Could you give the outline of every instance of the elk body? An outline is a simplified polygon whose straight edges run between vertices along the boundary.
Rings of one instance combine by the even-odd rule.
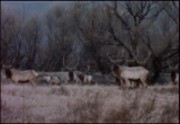
[[[125,86],[129,87],[132,86],[132,83],[136,83],[135,85],[139,86],[139,83],[143,85],[145,87],[147,87],[147,77],[149,73],[149,71],[143,67],[141,66],[137,66],[133,67],[123,66],[116,63],[119,61],[112,60],[108,55],[107,53],[107,55],[109,60],[113,63],[113,67],[111,68],[113,76],[116,78],[116,82],[119,83],[120,86]]]
[[[82,74],[80,75],[79,76],[80,81],[81,80],[83,84],[93,84],[94,83],[93,78],[91,75]]]
[[[78,74],[78,78],[81,80],[82,84],[94,84],[94,81],[92,75],[84,74],[86,73],[80,73],[82,74]]]
[[[118,78],[119,75],[119,79],[122,81],[125,81],[124,85],[125,83],[127,86],[131,86],[131,81],[135,82],[134,81],[134,80],[137,81],[137,80],[141,81],[141,83],[145,86],[147,86],[146,80],[149,73],[150,72],[146,69],[140,66],[136,67],[128,67],[119,65],[119,70],[118,74],[116,70],[116,72],[114,72]]]
[[[73,71],[62,71],[64,72],[60,72],[57,74],[61,81],[65,83],[74,83],[78,82],[78,78],[75,72]]]
[[[5,66],[4,65],[5,71],[5,73],[7,77],[11,79],[11,80],[17,84],[19,83],[17,82],[25,82],[27,81],[30,82],[34,87],[35,83],[35,79],[38,75],[38,73],[36,71],[32,70],[27,70],[23,71],[12,68]]]
[[[61,84],[61,81],[59,77],[55,75],[52,75],[44,74],[42,75],[41,76],[41,80],[45,80],[49,85],[53,85],[53,84],[57,85]]]
[[[50,86],[51,85],[56,84],[54,85],[58,85],[62,82],[61,81],[58,76],[51,76],[50,80],[49,81]]]

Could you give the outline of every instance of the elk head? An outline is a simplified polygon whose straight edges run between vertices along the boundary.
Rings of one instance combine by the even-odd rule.
[[[6,65],[2,64],[2,66],[5,70],[5,75],[6,73],[7,78],[11,78],[12,76],[12,71],[11,73],[12,65]]]
[[[107,56],[108,60],[114,65],[111,67],[111,69],[114,73],[118,75],[119,73],[119,68],[120,68],[118,63],[122,64],[123,61],[121,60],[114,60],[110,57],[108,53],[107,52]]]
[[[121,60],[114,60],[111,58],[110,58],[108,53],[107,52],[107,57],[109,61],[114,65],[112,67],[111,65],[111,70],[114,77],[115,77],[117,84],[118,82],[120,86],[122,83],[120,77],[120,69],[121,69],[119,64],[118,63],[122,64],[123,61]]]

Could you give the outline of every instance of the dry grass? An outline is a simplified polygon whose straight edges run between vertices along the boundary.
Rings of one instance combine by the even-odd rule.
[[[123,122],[128,123],[134,123],[138,122],[143,123],[179,123],[179,88],[170,85],[160,86],[151,86],[146,89],[142,88],[134,89],[119,89],[116,85],[106,86],[100,85],[86,86],[74,85],[48,86],[37,86],[33,88],[30,84],[26,84],[18,85],[10,83],[8,84],[1,84],[1,122],[5,123],[20,122],[31,123],[35,122],[48,123],[72,123],[79,122],[90,123],[94,122],[101,123],[105,122],[114,123],[119,123]]]

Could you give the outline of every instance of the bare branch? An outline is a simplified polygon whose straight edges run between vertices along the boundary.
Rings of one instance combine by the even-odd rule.
[[[130,28],[126,21],[124,20],[122,16],[118,13],[117,6],[117,1],[114,1],[114,5],[113,10],[114,14],[118,17],[117,18],[121,19],[120,20],[127,30],[130,30]]]

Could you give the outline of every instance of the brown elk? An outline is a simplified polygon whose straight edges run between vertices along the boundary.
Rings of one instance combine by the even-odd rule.
[[[26,71],[19,70],[12,68],[12,66],[3,65],[3,66],[5,70],[5,74],[7,77],[8,78],[9,78],[14,82],[17,84],[19,83],[17,82],[28,82],[26,81],[30,82],[34,87],[35,83],[35,79],[38,75],[38,73],[34,70],[24,70]]]
[[[132,67],[124,66],[120,64],[120,66],[118,63],[123,61],[121,60],[113,60],[112,57],[111,59],[107,53],[108,60],[109,59],[113,65],[111,69],[112,71],[113,76],[115,77],[117,82],[118,82],[120,86],[126,85],[127,87],[128,85],[131,86],[133,81],[133,83],[137,83],[137,82],[142,84],[143,86],[147,87],[147,77],[149,73],[149,71],[143,67],[141,66],[136,66]],[[148,58],[150,55],[151,54],[148,54]]]
[[[92,75],[85,74],[90,70],[90,66],[88,64],[87,69],[84,73],[81,73],[77,74],[77,75],[84,85],[85,84],[94,84],[94,81]]]
[[[76,69],[78,64],[79,64],[79,58],[78,56],[78,60],[76,64],[77,65],[75,65],[72,67],[67,66],[65,63],[65,56],[63,56],[63,66],[69,71],[67,72],[61,72],[62,74],[61,73],[62,77],[63,78],[68,76],[68,78],[67,82],[72,83],[74,83],[78,81],[78,78],[76,73],[75,72]]]
[[[172,84],[175,85],[179,84],[179,73],[177,73],[178,68],[178,64],[170,64],[169,60],[168,62],[168,65],[171,72],[171,76],[170,74]]]

